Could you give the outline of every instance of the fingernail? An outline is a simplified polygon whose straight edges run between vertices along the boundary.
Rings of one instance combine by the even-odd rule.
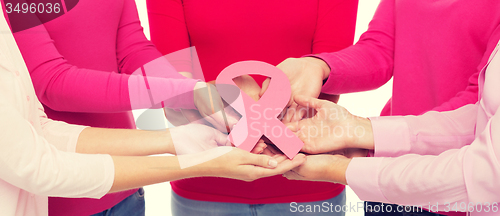
[[[278,163],[275,159],[271,158],[268,163],[271,168],[273,168],[277,167]]]

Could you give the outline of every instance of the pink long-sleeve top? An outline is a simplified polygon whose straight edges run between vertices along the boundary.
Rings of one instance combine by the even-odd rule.
[[[392,117],[381,117],[377,119],[372,119],[375,143],[375,158],[356,158],[352,160],[348,167],[346,174],[347,182],[360,198],[364,200],[395,203],[405,205],[416,205],[435,211],[467,211],[474,215],[499,215],[498,203],[500,199],[500,98],[498,94],[500,90],[500,56],[498,52],[499,43],[493,53],[491,60],[479,74],[479,102],[475,104],[470,104],[453,111],[441,112],[432,111],[420,116]]]
[[[181,108],[194,108],[192,94],[186,94],[186,97],[173,97],[193,90],[196,81],[184,78],[175,71],[162,56],[152,43],[145,38],[138,16],[134,0],[103,1],[97,0],[81,0],[70,10],[63,15],[47,23],[14,34],[16,40],[31,75],[36,93],[50,118],[80,125],[111,128],[136,128],[130,108],[150,108],[152,105],[150,100],[131,102],[131,98],[149,98],[148,90],[144,88],[144,78],[133,74],[144,65],[154,60],[154,71],[161,73],[170,78],[148,78],[149,86],[155,86],[159,101],[166,100],[165,106]],[[51,198],[49,203],[50,215],[90,215],[112,207],[134,192],[134,190],[106,195],[101,200],[89,199],[75,199]],[[20,17],[12,17],[16,13],[10,13],[11,24],[24,23],[38,17],[28,13]]]
[[[162,53],[166,54],[195,45],[206,82],[214,80],[224,68],[236,62],[246,60],[259,60],[275,65],[289,57],[299,57],[303,55],[343,49],[353,44],[357,6],[358,0],[291,0],[284,1],[250,0],[239,1],[229,0],[217,1],[191,0],[147,0],[151,39]],[[220,178],[195,178],[170,182],[173,190],[179,195],[190,199],[208,201],[244,203],[254,204],[269,203],[304,202],[324,200],[337,196],[345,188],[339,184],[293,181],[288,180],[280,175],[249,182]],[[193,66],[188,62],[181,63],[178,70],[193,71]],[[259,77],[258,82],[263,80]]]
[[[22,56],[11,33],[2,11],[0,12],[0,73],[0,203],[1,215],[14,216],[48,216],[48,196],[101,198],[110,190],[114,179],[114,167],[112,158],[108,155],[99,155],[79,154],[75,153],[78,136],[85,127],[67,124],[63,122],[50,120],[43,111],[43,107],[37,98],[27,69]]]
[[[331,68],[331,72],[327,81],[324,85],[322,91],[326,93],[339,94],[376,89],[393,77],[393,89],[392,98],[383,110],[381,115],[417,115],[430,110],[444,111],[455,109],[464,105],[477,102],[477,79],[479,71],[485,64],[489,55],[500,38],[500,1],[494,0],[475,1],[465,0],[396,0],[382,0],[367,30],[356,44],[339,52],[321,54],[319,57],[326,61]]]

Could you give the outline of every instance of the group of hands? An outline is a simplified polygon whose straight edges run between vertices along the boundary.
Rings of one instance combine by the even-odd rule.
[[[197,83],[194,90],[194,95],[196,110],[173,110],[166,108],[165,113],[168,120],[177,127],[170,129],[170,133],[175,135],[173,141],[177,155],[192,156],[193,160],[199,159],[200,152],[207,155],[220,153],[220,148],[233,148],[226,153],[188,168],[198,170],[205,176],[216,176],[251,181],[261,178],[282,174],[286,178],[295,180],[323,181],[343,184],[347,184],[345,174],[352,157],[366,157],[369,151],[374,149],[372,128],[370,120],[352,115],[344,108],[336,104],[338,96],[321,94],[322,83],[329,75],[330,69],[322,60],[310,57],[303,58],[290,58],[277,65],[288,77],[291,85],[292,93],[289,103],[278,117],[304,144],[299,154],[290,159],[264,137],[257,143],[251,153],[231,146],[227,136],[231,129],[239,120],[241,116],[222,100],[213,84],[201,82]],[[270,79],[264,81],[261,89],[252,77],[246,75],[234,79],[235,84],[246,94],[256,101],[266,92]]]

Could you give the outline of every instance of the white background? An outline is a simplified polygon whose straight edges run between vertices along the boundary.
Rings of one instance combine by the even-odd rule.
[[[342,95],[340,99],[339,104],[347,108],[352,113],[356,115],[365,117],[374,116],[378,116],[383,107],[390,97],[392,88],[392,80],[377,90],[366,92]],[[171,191],[170,184],[168,182],[145,187],[146,195],[146,216],[171,216],[170,199]],[[371,19],[380,0],[359,0],[359,5],[355,41],[359,40],[359,36],[367,29],[368,24]],[[142,25],[144,28],[145,35],[149,38],[149,27],[147,17],[146,5],[145,0],[136,0]],[[349,187],[347,187],[347,204],[351,203],[353,205],[360,201],[359,199]],[[359,216],[364,215],[363,212],[347,212],[346,216]],[[136,114],[140,114],[140,110],[133,113]]]

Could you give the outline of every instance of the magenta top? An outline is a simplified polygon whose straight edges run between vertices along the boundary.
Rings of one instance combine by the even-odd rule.
[[[44,105],[48,117],[70,123],[97,127],[116,128],[136,128],[131,111],[130,92],[138,92],[134,84],[145,81],[129,75],[145,64],[162,56],[151,42],[146,39],[140,24],[134,0],[105,1],[95,0],[81,1],[66,14],[42,25],[14,34],[31,76],[37,96]],[[87,215],[100,212],[113,206],[134,192],[135,190],[107,195],[100,200],[51,198],[49,202],[49,215]],[[149,85],[163,87],[164,99],[190,91],[194,88],[195,80],[186,79],[174,71],[167,61],[161,64],[155,64],[157,70],[163,70],[173,79],[154,79]],[[192,94],[186,94],[188,97],[178,97],[167,101],[164,105],[176,108],[194,108]],[[135,104],[133,108],[148,108],[152,105],[148,102]]]
[[[332,69],[329,77],[323,88],[323,92],[335,94],[341,94],[374,89],[379,87],[393,77],[393,92],[392,99],[383,110],[382,115],[397,115],[420,114],[431,109],[441,111],[454,109],[477,101],[478,81],[478,72],[485,64],[500,37],[498,26],[500,22],[500,13],[497,9],[500,5],[500,1],[494,0],[477,1],[461,0],[421,0],[417,1],[411,0],[382,0],[369,26],[368,31],[363,34],[357,44],[339,52],[322,54],[318,56],[325,60]]]
[[[261,0],[245,0],[241,1],[229,0],[215,1],[197,0],[147,0],[151,39],[162,53],[166,54],[195,45],[206,82],[214,80],[224,68],[236,62],[246,60],[259,60],[275,65],[289,57],[298,57],[308,54],[340,50],[353,44],[358,0],[281,0],[277,1]],[[336,196],[344,190],[344,186],[330,183],[318,182],[292,181],[280,176],[274,176],[250,182],[224,178],[215,178],[211,177],[186,179],[171,182],[173,191],[183,197],[196,200],[255,204],[270,203],[309,202],[329,199]],[[186,64],[182,71],[192,71],[191,65]],[[262,77],[257,77],[257,82],[263,81]]]

